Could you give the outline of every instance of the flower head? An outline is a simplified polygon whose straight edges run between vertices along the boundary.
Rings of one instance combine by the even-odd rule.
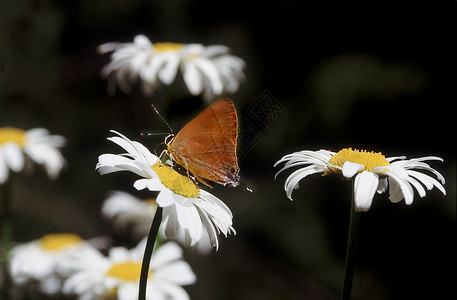
[[[60,291],[62,278],[59,272],[60,265],[64,257],[72,253],[76,253],[92,247],[89,243],[83,241],[79,236],[72,234],[48,234],[37,240],[24,244],[19,245],[13,248],[11,252],[10,269],[10,273],[13,283],[20,286],[26,283],[31,282],[38,283],[40,290],[48,294],[54,294]]]
[[[203,94],[204,99],[208,101],[225,92],[233,93],[238,89],[240,81],[244,79],[243,69],[245,65],[243,60],[229,53],[229,48],[219,45],[206,47],[200,44],[164,43],[152,43],[145,35],[136,35],[132,43],[107,43],[97,47],[100,53],[113,52],[111,56],[111,62],[102,69],[102,76],[110,78],[108,89],[110,94],[114,93],[116,84],[126,93],[130,92],[130,84],[139,80],[143,91],[147,94],[152,94],[156,88],[162,84],[169,85],[175,80],[179,69],[181,69],[184,81],[189,91],[193,96]]]
[[[157,205],[163,208],[163,223],[166,237],[178,238],[183,241],[186,246],[193,246],[200,242],[208,241],[213,246],[218,247],[217,234],[221,232],[226,236],[235,232],[232,226],[232,220],[233,216],[229,208],[219,199],[213,195],[201,189],[189,178],[180,174],[168,165],[162,163],[159,158],[151,153],[148,149],[138,142],[132,141],[119,133],[112,131],[119,136],[108,138],[128,152],[120,155],[112,154],[101,154],[96,167],[101,175],[119,171],[130,171],[144,178],[134,181],[134,187],[139,190],[147,189],[158,193],[156,200]]]
[[[65,164],[65,161],[58,149],[66,143],[64,137],[56,135],[49,135],[48,129],[38,128],[26,131],[25,130],[9,127],[4,127],[0,129],[0,184],[6,182],[9,176],[9,170],[15,172],[19,172],[24,168],[25,162],[25,158],[24,153],[36,163],[44,166],[48,174],[52,178],[56,178]]]
[[[356,209],[360,211],[366,211],[370,208],[375,192],[382,193],[389,189],[389,199],[393,202],[398,202],[404,199],[406,204],[412,204],[414,197],[414,188],[418,193],[420,197],[424,197],[426,193],[424,186],[429,190],[436,186],[444,195],[446,193],[443,185],[445,181],[444,177],[437,171],[424,162],[428,160],[443,160],[438,157],[432,156],[407,160],[403,157],[394,157],[386,158],[380,153],[349,149],[343,149],[337,153],[325,150],[313,151],[304,150],[287,155],[280,159],[275,165],[285,162],[284,166],[276,175],[285,170],[294,167],[303,166],[292,173],[286,180],[284,187],[288,198],[292,200],[292,191],[297,188],[299,181],[309,175],[320,173],[324,174],[335,173],[340,174],[347,178],[354,178],[354,197]],[[432,173],[439,179],[437,180],[416,170],[424,170]]]
[[[73,254],[66,259],[62,267],[63,272],[69,275],[63,286],[64,293],[77,295],[81,299],[106,299],[110,297],[121,300],[133,300],[138,298],[138,286],[146,241],[142,240],[134,249],[129,250],[122,247],[117,247],[110,249],[108,258],[95,249],[87,249],[83,252]],[[169,242],[157,249],[151,258],[146,295],[146,299],[189,299],[188,293],[180,286],[193,284],[196,278],[190,267],[182,258],[182,251],[174,242]]]

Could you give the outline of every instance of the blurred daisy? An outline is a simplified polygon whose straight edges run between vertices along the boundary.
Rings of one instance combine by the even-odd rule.
[[[137,299],[139,282],[142,262],[146,241],[142,240],[132,251],[122,247],[111,248],[108,257],[103,256],[100,252],[94,249],[87,249],[83,252],[69,256],[63,265],[63,270],[70,275],[66,280],[63,286],[63,293],[77,295],[80,300],[92,300],[113,298],[120,300],[132,300]],[[175,244],[170,242],[163,245],[155,251],[151,259],[146,292],[146,299],[170,299],[186,300],[190,297],[181,286],[192,284],[196,281],[196,277],[187,263],[182,260],[182,250]]]
[[[126,230],[130,227],[132,227],[134,238],[141,239],[147,236],[157,208],[155,198],[153,198],[142,200],[128,193],[119,191],[115,191],[103,202],[102,209],[102,215],[113,222],[114,226],[117,230]]]
[[[58,135],[49,135],[48,130],[41,128],[32,129],[27,131],[20,129],[9,127],[0,128],[0,184],[7,182],[9,175],[9,170],[15,172],[19,172],[23,170],[25,163],[25,158],[24,153],[36,163],[44,166],[48,174],[52,178],[56,178],[65,164],[65,161],[58,148],[63,147],[65,143],[65,138]]]
[[[244,78],[244,71],[245,63],[241,58],[231,55],[228,47],[218,45],[206,47],[200,44],[164,43],[152,43],[145,35],[136,35],[132,43],[117,43],[113,42],[100,45],[97,49],[100,54],[112,52],[111,62],[104,67],[101,72],[103,77],[108,78],[108,92],[113,95],[117,84],[122,91],[129,93],[131,89],[130,84],[139,80],[144,93],[149,95],[153,93],[156,88],[162,84],[169,85],[175,80],[179,69],[181,69],[185,83],[190,93],[195,96],[202,94],[205,101],[211,101],[215,97],[225,92],[232,93],[237,91],[240,83]]]
[[[191,94],[195,96],[203,93],[203,98],[208,101],[212,100],[216,96],[220,95],[226,92],[233,93],[238,90],[240,82],[244,80],[244,74],[243,70],[245,66],[245,62],[240,58],[229,54],[229,48],[221,45],[205,46],[198,44],[189,44],[183,47],[181,55],[182,59],[181,68],[184,80]]]
[[[146,147],[139,143],[131,140],[119,133],[111,131],[119,135],[108,139],[120,146],[128,152],[120,155],[112,154],[100,154],[96,168],[102,175],[119,171],[130,171],[144,178],[135,181],[134,186],[137,190],[149,189],[151,191],[159,192],[156,198],[157,205],[163,208],[163,225],[166,237],[181,239],[186,246],[195,246],[198,242],[205,243],[209,241],[210,245],[218,248],[218,234],[222,232],[225,236],[235,232],[232,223],[233,216],[229,208],[219,199],[213,195],[201,189],[192,181],[178,173],[169,166],[162,163],[159,158],[151,153]]]
[[[366,211],[370,208],[375,192],[382,193],[389,190],[389,199],[393,202],[398,202],[404,199],[406,204],[412,204],[414,197],[414,188],[422,198],[427,194],[424,186],[429,190],[436,186],[443,194],[447,194],[444,188],[445,178],[438,172],[423,161],[434,160],[444,161],[440,157],[431,156],[406,160],[404,156],[386,158],[380,153],[355,150],[350,149],[343,149],[337,153],[325,150],[313,151],[300,151],[285,156],[277,162],[275,166],[285,162],[284,166],[276,175],[289,168],[301,166],[286,179],[284,187],[288,198],[292,200],[292,191],[298,188],[299,181],[309,175],[320,173],[324,175],[331,173],[341,174],[346,178],[354,178],[354,200],[357,211]],[[439,180],[417,171],[422,170],[433,173]]]
[[[18,245],[11,250],[10,257],[11,257],[9,269],[11,278],[15,285],[22,286],[27,283],[37,283],[41,291],[47,294],[55,294],[60,292],[62,282],[62,278],[59,272],[60,265],[65,256],[71,253],[76,253],[93,248],[89,243],[82,240],[79,236],[72,234],[50,234],[39,239],[25,244]]]

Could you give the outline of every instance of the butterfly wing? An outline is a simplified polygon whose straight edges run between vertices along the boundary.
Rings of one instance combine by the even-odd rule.
[[[188,170],[198,179],[204,183],[204,179],[220,183],[226,185],[233,185],[235,186],[239,184],[239,169],[236,156],[236,148],[238,129],[238,123],[236,111],[231,100],[227,98],[215,102],[187,124],[183,128],[168,145],[168,150],[171,156],[174,161]]]

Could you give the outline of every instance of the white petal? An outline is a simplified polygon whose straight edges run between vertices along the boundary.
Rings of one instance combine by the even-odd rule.
[[[298,182],[306,176],[318,173],[322,173],[324,171],[320,168],[315,166],[316,165],[312,165],[307,167],[299,169],[295,171],[286,179],[284,187],[287,197],[291,200],[293,200],[291,196],[294,189],[298,188]]]
[[[144,35],[141,34],[134,37],[134,44],[135,44],[141,47],[148,48],[152,47],[152,44],[150,40]]]
[[[407,180],[407,179],[397,172],[391,171],[385,173],[389,176],[389,184],[392,188],[393,186],[391,182],[392,182],[392,180],[396,182],[398,186],[392,189],[391,192],[391,196],[388,198],[393,202],[397,202],[402,199],[398,193],[401,192],[401,194],[405,200],[405,203],[409,205],[413,202],[414,196],[414,192],[410,184]]]
[[[223,89],[222,81],[216,67],[215,66],[211,61],[206,59],[197,57],[194,62],[201,73],[208,79],[212,93],[215,95],[218,95],[222,93]]]
[[[177,236],[179,226],[177,218],[176,205],[174,205],[170,206],[164,207],[163,212],[163,222],[165,229],[165,236],[169,238],[173,238]]]
[[[199,197],[205,201],[205,202],[209,202],[223,209],[230,217],[231,218],[233,218],[233,215],[231,211],[227,205],[222,201],[218,198],[210,193],[203,190],[200,190],[199,195]]]
[[[391,202],[396,203],[400,201],[404,198],[400,186],[395,180],[388,178],[389,194],[389,198]]]
[[[5,183],[9,176],[9,169],[6,165],[6,164],[2,155],[2,150],[0,146],[0,184],[1,184]]]
[[[353,162],[347,161],[345,162],[344,163],[342,169],[342,173],[344,177],[349,178],[351,178],[360,171],[364,168],[364,166]]]
[[[416,178],[418,180],[426,186],[428,190],[431,190],[434,186],[438,188],[445,196],[446,192],[443,186],[435,179],[429,176],[419,172],[411,170],[408,170],[407,172],[409,176]]]
[[[173,261],[174,261],[178,260],[182,258],[183,251],[182,250],[176,243],[172,242],[168,242],[164,244],[159,248],[158,248],[151,259],[151,267],[157,269]]]
[[[220,225],[221,229],[226,228],[227,228],[232,225],[232,216],[225,211],[225,210],[218,206],[207,202],[203,202],[198,204],[198,208],[199,207],[206,212],[205,213],[209,215],[212,219],[216,219]]]
[[[137,284],[133,282],[127,282],[120,285],[117,290],[117,299],[122,300],[137,300],[138,298],[139,288],[138,284]]]
[[[162,294],[167,296],[162,299],[184,300],[190,300],[189,296],[184,289],[180,286],[164,280],[158,280],[156,286],[156,287],[161,293]],[[161,300],[160,298],[156,297],[154,298],[147,298],[149,299],[156,300]]]
[[[169,263],[157,269],[156,268],[155,276],[159,279],[164,279],[170,282],[172,282],[178,285],[187,285],[195,283],[196,277],[188,263],[182,261],[177,261]]]
[[[176,209],[178,222],[181,227],[188,231],[189,236],[192,240],[190,245],[192,246],[201,238],[202,234],[202,230],[203,228],[201,220],[197,210],[194,206],[189,207],[185,207],[177,204]]]
[[[182,66],[183,73],[183,78],[187,87],[188,88],[190,93],[195,96],[200,94],[202,92],[203,88],[202,74],[198,71],[194,63],[188,63]]]
[[[156,198],[156,202],[159,207],[166,207],[177,204],[176,203],[176,201],[172,192],[166,188],[161,191],[160,192]]]
[[[3,155],[7,165],[9,166],[12,171],[18,172],[22,170],[24,166],[24,155],[19,145],[15,143],[11,142],[10,143],[6,143],[2,145],[2,150],[0,153],[0,155]]]
[[[157,80],[158,73],[165,61],[164,62],[163,56],[158,55],[160,56],[154,55],[156,56],[149,57],[149,62],[143,66],[140,70],[139,75],[141,79],[149,84],[153,84],[158,81]]]
[[[177,53],[172,52],[168,52],[166,58],[165,63],[161,69],[160,70],[158,74],[159,77],[162,82],[167,85],[171,84],[175,78],[178,70],[180,59],[180,58]]]
[[[386,191],[388,187],[388,182],[387,178],[382,178],[378,180],[380,181],[379,182],[377,192],[380,194]]]
[[[103,154],[99,156],[98,161],[96,168],[102,176],[103,175],[108,174],[113,172],[124,171],[130,171],[139,175],[140,176],[148,178],[150,175],[151,171],[147,172],[148,170],[146,167],[139,164],[134,161],[123,156],[112,154]]]
[[[356,176],[354,183],[354,194],[355,192],[354,198],[357,211],[367,211],[371,206],[372,201],[375,193],[378,187],[379,177],[375,174],[371,172],[365,171]]]

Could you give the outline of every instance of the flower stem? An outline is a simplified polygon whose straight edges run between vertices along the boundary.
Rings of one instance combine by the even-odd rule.
[[[354,192],[353,189],[351,205],[350,221],[348,241],[347,248],[345,266],[343,287],[341,295],[341,300],[349,300],[351,296],[353,279],[354,261],[356,256],[356,252],[358,240],[359,227],[360,221],[360,216],[361,212],[355,210]]]
[[[158,233],[159,228],[162,220],[162,208],[158,206],[149,232],[144,253],[141,270],[139,286],[139,295],[138,300],[146,300],[146,293],[147,281],[149,270],[150,261],[152,256],[154,246]]]

